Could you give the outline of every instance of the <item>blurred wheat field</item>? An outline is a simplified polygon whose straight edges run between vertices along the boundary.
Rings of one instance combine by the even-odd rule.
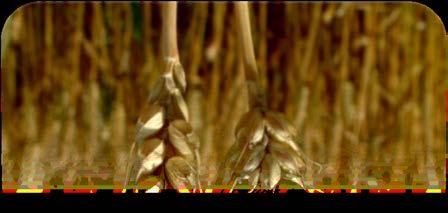
[[[442,23],[428,8],[416,3],[265,3],[250,3],[252,31],[256,56],[263,88],[267,91],[269,108],[284,113],[297,129],[301,138],[298,142],[308,156],[325,166],[321,173],[311,172],[306,173],[307,181],[335,187],[343,185],[367,186],[373,180],[380,186],[392,185],[396,187],[445,187],[445,147],[444,92],[448,87],[447,41]],[[22,7],[9,17],[2,32],[1,66],[2,124],[2,187],[17,185],[63,185],[120,186],[125,176],[125,168],[139,110],[145,103],[151,88],[161,73],[160,42],[161,23],[159,3],[142,3],[91,2],[87,3],[33,3]],[[247,96],[232,3],[220,2],[181,3],[178,9],[178,36],[180,60],[185,69],[188,85],[186,96],[192,124],[201,141],[202,180],[205,186],[213,185],[217,169],[234,140],[235,124],[248,109]]]

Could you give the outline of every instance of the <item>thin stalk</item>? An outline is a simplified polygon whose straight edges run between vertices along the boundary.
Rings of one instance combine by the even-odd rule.
[[[247,2],[239,2],[235,4],[236,14],[238,25],[238,34],[239,38],[242,42],[243,56],[244,60],[246,80],[251,81],[258,81],[258,73],[253,45],[249,15],[249,10]]]
[[[177,2],[172,1],[165,3],[163,3],[161,7],[162,19],[162,55],[165,57],[172,57],[179,60],[178,46],[177,41],[177,32],[176,34],[177,25],[176,21],[177,17]]]
[[[248,88],[250,108],[262,107],[266,107],[266,99],[261,89],[259,80],[257,67],[253,45],[249,15],[249,10],[247,2],[236,2],[235,6],[237,22],[237,30],[239,39],[241,42],[244,67],[246,81]]]

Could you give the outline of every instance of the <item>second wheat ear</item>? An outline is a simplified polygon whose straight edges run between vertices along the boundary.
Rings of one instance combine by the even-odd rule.
[[[236,141],[229,150],[225,160],[221,166],[218,182],[224,185],[232,185],[232,188],[242,180],[248,180],[248,184],[253,188],[261,185],[264,188],[272,189],[283,179],[292,181],[304,188],[303,177],[307,168],[308,159],[300,148],[296,143],[296,130],[281,113],[274,112],[267,109],[266,102],[266,96],[260,85],[250,29],[249,11],[247,2],[238,2],[234,4],[238,25],[238,32],[243,50],[243,58],[246,82],[249,99],[249,111],[243,115],[236,127],[235,132]]]
[[[176,24],[176,17],[177,7],[176,2],[161,3],[163,28],[163,42],[164,68],[163,73],[151,91],[148,103],[144,106],[140,114],[137,124],[135,138],[131,150],[129,162],[133,165],[128,168],[128,175],[126,179],[126,183],[133,182],[136,184],[147,176],[156,176],[160,177],[159,188],[167,188],[169,184],[176,189],[187,188],[200,188],[199,173],[199,140],[197,136],[194,132],[189,122],[189,116],[188,109],[183,96],[187,86],[185,76],[184,70],[179,60],[177,47]]]

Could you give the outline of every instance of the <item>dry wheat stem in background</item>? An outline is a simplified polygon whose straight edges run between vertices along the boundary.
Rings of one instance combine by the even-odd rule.
[[[186,89],[186,82],[184,70],[179,60],[177,47],[176,24],[176,17],[177,7],[176,2],[170,2],[161,4],[162,14],[163,38],[163,54],[166,58],[164,60],[164,72],[157,82],[150,94],[149,102],[143,109],[140,114],[136,129],[135,140],[130,153],[132,165],[126,182],[130,181],[136,183],[148,176],[152,175],[156,175],[161,178],[160,187],[167,188],[166,182],[175,188],[200,188],[199,173],[198,174],[199,162],[199,141],[189,122],[188,108],[184,99],[183,95]]]
[[[221,174],[218,181],[225,185],[229,184],[233,187],[243,180],[248,180],[248,184],[254,188],[260,185],[264,188],[272,189],[283,179],[292,181],[304,188],[303,177],[307,168],[308,159],[296,143],[296,133],[295,129],[281,113],[273,112],[267,109],[266,104],[266,96],[260,85],[250,29],[249,11],[247,2],[234,3],[238,22],[239,36],[243,50],[243,59],[250,106],[249,112],[243,115],[236,127],[235,132],[236,141],[228,152],[225,162],[221,166]]]

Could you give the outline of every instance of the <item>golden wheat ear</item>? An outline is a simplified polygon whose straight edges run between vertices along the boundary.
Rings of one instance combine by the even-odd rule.
[[[307,168],[307,158],[299,147],[295,142],[294,128],[282,117],[274,117],[279,113],[274,113],[267,110],[263,112],[259,109],[253,109],[245,114],[237,125],[235,133],[236,141],[232,146],[221,169],[222,174],[219,180],[223,184],[235,185],[237,181],[247,180],[252,188],[260,185],[271,189],[275,187],[281,179],[290,180],[304,187],[302,178]],[[259,181],[253,181],[254,177],[258,177]]]
[[[151,91],[148,102],[142,109],[136,127],[136,133],[130,154],[130,164],[126,181],[135,181],[134,185],[146,177],[153,175],[158,177],[163,184],[164,189],[168,184],[178,189],[183,188],[200,188],[199,172],[199,141],[189,122],[189,118],[188,107],[183,96],[186,90],[187,84],[184,70],[179,60],[177,46],[176,23],[176,18],[177,6],[176,2],[161,3],[162,15],[162,30],[164,63],[163,74],[156,83]]]
[[[154,174],[175,187],[200,187],[198,170],[199,166],[199,141],[188,120],[188,110],[181,92],[183,86],[187,86],[180,83],[175,83],[174,76],[174,68],[181,66],[179,61],[170,59],[166,61],[168,69],[157,83],[165,85],[156,85],[150,96],[150,101],[143,109],[137,122],[135,140],[129,158],[132,162],[132,166],[128,170],[128,176],[127,181],[140,181],[142,177],[153,173],[162,165],[165,175]]]
[[[226,185],[229,184],[233,187],[237,184],[247,180],[252,189],[260,185],[265,188],[272,189],[283,179],[290,180],[304,188],[303,177],[307,168],[307,158],[296,142],[296,130],[284,116],[280,113],[268,110],[266,104],[266,96],[260,85],[258,75],[250,28],[249,11],[247,2],[238,2],[234,4],[238,23],[239,39],[243,48],[243,58],[246,82],[249,98],[249,104],[250,108],[248,112],[242,116],[235,129],[235,135],[236,141],[229,150],[225,160],[221,166],[221,172],[218,178],[219,183]]]

